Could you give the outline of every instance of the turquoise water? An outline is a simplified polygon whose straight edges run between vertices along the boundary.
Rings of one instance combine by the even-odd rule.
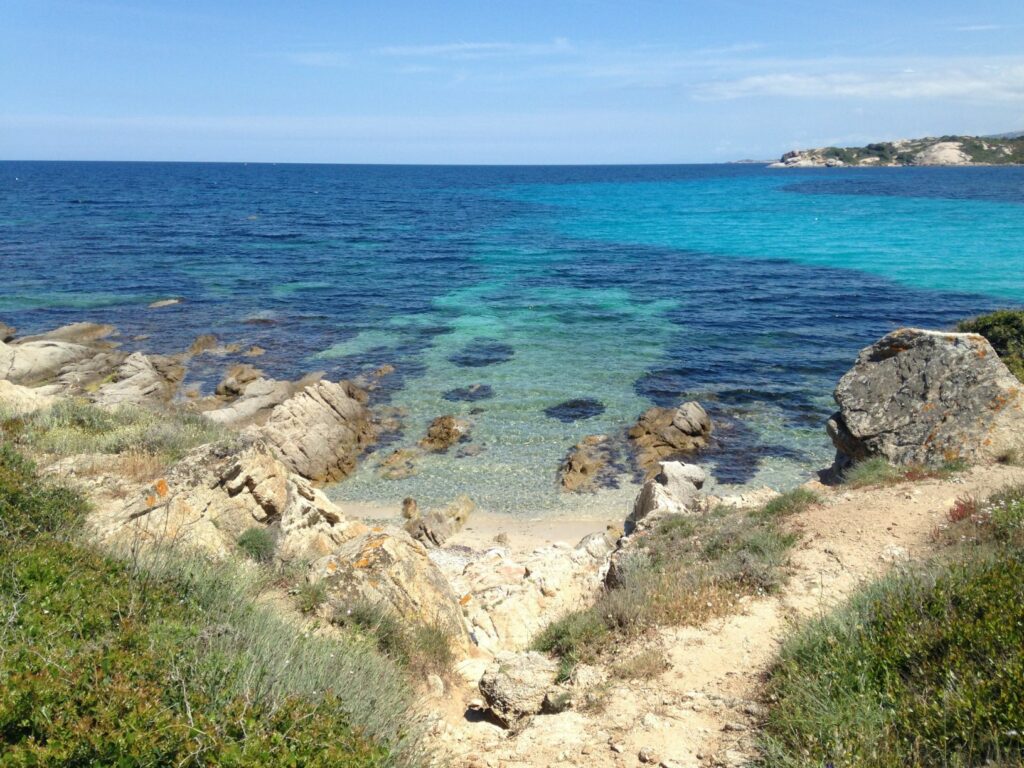
[[[723,484],[792,485],[828,463],[831,452],[822,426],[831,409],[831,389],[861,347],[897,325],[948,326],[960,317],[1024,300],[1024,172],[1020,169],[874,169],[779,171],[747,166],[579,168],[466,168],[145,164],[0,163],[0,255],[6,282],[0,293],[0,318],[29,331],[80,318],[114,322],[129,336],[150,332],[149,348],[172,352],[204,332],[269,350],[258,362],[270,375],[293,376],[318,367],[337,377],[363,375],[387,362],[397,369],[373,395],[376,404],[405,414],[401,431],[386,436],[379,454],[414,445],[434,417],[453,412],[472,421],[472,440],[446,455],[424,457],[418,476],[392,482],[378,477],[373,455],[354,477],[330,489],[337,498],[393,503],[410,494],[429,507],[466,492],[487,509],[523,515],[591,512],[627,506],[636,490],[628,465],[616,485],[594,495],[567,497],[556,490],[555,470],[568,448],[588,433],[619,435],[647,407],[696,397],[707,405],[716,422],[716,443],[701,460]],[[567,422],[551,416],[560,402],[576,399],[595,401],[591,414]],[[193,382],[210,389],[230,360],[209,359],[191,373]],[[462,401],[454,391],[477,384],[488,386],[491,397]],[[186,302],[156,313],[144,305],[171,294]]]

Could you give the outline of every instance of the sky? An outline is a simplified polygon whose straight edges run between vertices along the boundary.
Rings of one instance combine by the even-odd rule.
[[[163,160],[364,163],[683,163],[775,158],[789,149],[944,134],[986,134],[1024,129],[1024,1],[946,1],[679,0],[466,0],[438,1],[260,0],[0,0],[0,159]]]

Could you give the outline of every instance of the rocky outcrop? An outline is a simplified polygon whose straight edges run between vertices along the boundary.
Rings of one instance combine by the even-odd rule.
[[[466,421],[459,419],[452,415],[445,415],[435,419],[428,428],[426,436],[419,442],[419,446],[428,452],[445,452],[452,446],[468,437],[469,425]]]
[[[390,480],[399,480],[414,476],[419,472],[417,461],[420,455],[418,451],[407,448],[401,448],[394,451],[381,460],[377,466],[377,472],[382,478]]]
[[[780,168],[864,166],[979,165],[1014,165],[1024,163],[1024,136],[1007,135],[982,137],[966,136],[927,137],[874,143],[859,147],[821,147],[788,152],[769,167]]]
[[[660,520],[673,515],[694,515],[706,510],[706,502],[701,492],[707,476],[699,466],[677,462],[661,462],[659,474],[644,484],[625,523],[625,535],[618,542],[615,550],[610,556],[605,582],[608,587],[621,587],[624,582],[624,574],[628,572],[631,562],[642,555],[646,535]]]
[[[52,381],[56,378],[63,368],[69,364],[91,358],[96,352],[93,348],[81,344],[55,340],[38,340],[34,341],[21,341],[14,344],[0,343],[0,377],[17,384],[29,385]]]
[[[604,435],[592,435],[586,437],[569,452],[559,469],[559,482],[562,489],[567,492],[595,491],[600,487],[611,483],[615,476],[614,457],[610,439]]]
[[[841,469],[856,461],[878,456],[896,464],[938,465],[957,460],[972,462],[994,460],[1012,450],[1024,447],[1024,388],[1000,360],[986,339],[976,334],[949,333],[901,328],[861,351],[853,368],[840,381],[833,395],[840,409],[828,422],[827,431],[837,449],[836,468]]]
[[[99,387],[92,399],[99,405],[144,404],[167,403],[172,399],[184,377],[185,369],[177,359],[164,356],[151,356],[136,352],[127,357],[111,377],[111,381]]]
[[[14,340],[16,333],[16,328],[13,327],[3,322],[0,322],[0,342],[9,342]]]
[[[99,539],[115,545],[133,547],[142,544],[193,547],[220,559],[236,551],[238,538],[249,528],[263,526],[276,537],[275,557],[282,560],[313,559],[336,550],[338,546],[367,530],[363,524],[346,521],[338,508],[304,479],[288,471],[264,441],[246,436],[237,445],[211,444],[195,449],[171,469],[165,477],[129,496],[125,503],[97,512],[89,521]]]
[[[347,382],[336,383],[323,380],[310,385],[276,407],[261,430],[281,461],[293,471],[306,478],[318,482],[327,482],[341,479],[354,471],[359,454],[373,440],[374,432],[369,412],[365,406],[365,394]]]
[[[282,381],[266,378],[258,378],[242,385],[241,394],[226,406],[221,398],[210,398],[204,408],[204,414],[214,422],[237,429],[252,425],[260,425],[266,422],[275,408],[306,386],[316,383],[322,377],[322,373],[313,373],[296,382]]]
[[[86,345],[101,341],[117,333],[116,327],[112,325],[87,322],[77,322],[46,332],[25,337],[19,340],[19,343],[24,343],[40,341],[56,341]]]
[[[542,629],[561,615],[593,600],[601,589],[608,558],[621,531],[607,531],[586,536],[574,548],[561,542],[542,547],[522,557],[513,557],[506,548],[495,547],[461,565],[438,558],[462,600],[467,622],[479,647],[489,652],[526,649]]]
[[[544,711],[546,703],[558,696],[559,691],[555,684],[559,664],[545,655],[535,652],[521,653],[504,653],[499,655],[486,670],[479,683],[479,688],[490,711],[507,727],[514,727],[524,719]]]
[[[674,408],[664,408],[654,407],[646,411],[628,433],[636,451],[638,465],[648,478],[659,472],[659,462],[694,454],[707,446],[712,430],[710,417],[699,403],[691,401]]]
[[[311,582],[323,584],[327,590],[328,617],[342,624],[353,607],[359,604],[371,604],[404,620],[443,628],[459,649],[467,650],[470,645],[459,602],[445,577],[431,560],[424,546],[400,530],[374,530],[366,533],[344,544],[334,553],[318,560],[312,566],[308,577]]]
[[[18,385],[0,378],[0,416],[23,416],[52,406],[57,400],[56,398],[45,394],[35,389]]]
[[[407,518],[404,528],[413,538],[429,546],[441,546],[453,535],[462,529],[469,517],[476,508],[475,503],[467,496],[460,496],[453,503],[442,509],[420,514],[414,500],[408,498],[403,506],[403,516]]]

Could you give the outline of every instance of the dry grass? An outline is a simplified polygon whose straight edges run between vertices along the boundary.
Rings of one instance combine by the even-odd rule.
[[[667,670],[670,665],[664,652],[656,647],[643,650],[628,658],[613,665],[611,671],[613,677],[624,680],[648,680],[657,677]]]
[[[876,457],[856,463],[843,473],[843,483],[851,488],[860,488],[874,486],[887,486],[905,482],[914,482],[931,479],[946,479],[967,469],[966,463],[959,461],[947,462],[940,466],[932,467],[923,465],[895,466],[883,458]]]

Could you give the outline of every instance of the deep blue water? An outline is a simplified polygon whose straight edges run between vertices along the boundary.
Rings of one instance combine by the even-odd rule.
[[[488,508],[524,514],[626,502],[633,491],[625,474],[618,490],[572,502],[555,492],[554,471],[567,448],[589,433],[619,433],[646,407],[695,397],[707,404],[718,424],[716,447],[703,459],[721,481],[791,484],[827,462],[830,451],[823,429],[833,385],[862,347],[900,324],[945,328],[964,316],[1024,301],[1024,168],[774,170],[746,165],[623,167],[430,167],[0,162],[0,318],[26,332],[84,319],[115,323],[130,346],[170,352],[184,349],[200,332],[269,350],[255,362],[272,375],[291,376],[317,368],[334,377],[353,377],[390,362],[397,370],[374,396],[405,413],[405,431],[389,438],[388,449],[415,443],[432,417],[453,411],[473,420],[473,455],[430,457],[416,478],[380,481],[372,463],[332,492],[343,498],[390,501],[412,494],[429,506],[466,492]],[[210,387],[233,359],[201,358],[191,382]],[[173,295],[186,299],[181,305],[153,311],[146,304]]]

